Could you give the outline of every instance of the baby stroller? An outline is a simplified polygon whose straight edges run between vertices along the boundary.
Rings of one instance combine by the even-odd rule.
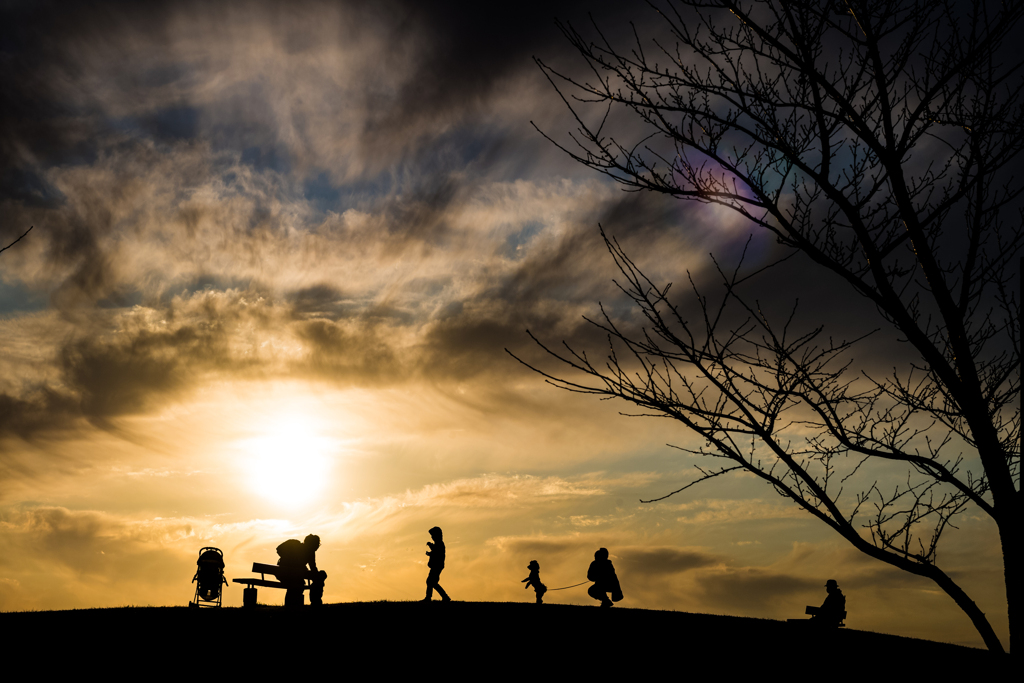
[[[220,549],[212,547],[205,547],[200,550],[199,557],[197,561],[198,569],[192,581],[197,584],[194,601],[189,603],[189,607],[221,607],[222,595],[221,585],[227,585],[227,581],[224,576],[224,566],[223,554]]]

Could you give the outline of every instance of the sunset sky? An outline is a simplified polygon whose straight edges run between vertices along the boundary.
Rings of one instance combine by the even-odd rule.
[[[628,316],[598,224],[660,283],[710,277],[710,255],[733,260],[754,229],[726,211],[623,190],[571,160],[532,127],[564,141],[575,123],[532,57],[570,71],[581,67],[555,21],[586,27],[589,13],[613,37],[658,21],[644,5],[612,9],[594,3],[521,2],[484,14],[480,3],[348,2],[4,3],[0,23],[0,247],[34,226],[0,261],[0,611],[188,603],[198,550],[207,545],[224,549],[228,578],[248,576],[252,561],[274,563],[279,542],[319,533],[327,602],[423,598],[429,527],[444,528],[448,561],[440,582],[455,600],[533,601],[521,584],[533,559],[549,589],[582,582],[595,549],[608,547],[626,596],[620,606],[786,619],[825,599],[824,580],[836,578],[848,599],[849,627],[982,646],[970,620],[933,584],[871,560],[754,477],[732,474],[657,503],[645,504],[696,479],[698,459],[668,445],[695,446],[693,437],[672,421],[622,416],[631,406],[559,391],[505,352],[556,371],[525,331],[553,346],[567,340],[600,356],[603,340],[583,319],[603,304]],[[1001,563],[994,524],[968,511],[940,548],[939,560],[985,611],[1005,643],[1007,634]],[[790,302],[808,282],[795,266],[770,294]],[[583,587],[548,593],[546,602],[594,604]],[[754,231],[754,259],[769,259],[774,243]],[[224,604],[241,605],[242,587],[230,586]],[[283,603],[283,592],[260,589],[261,601]]]

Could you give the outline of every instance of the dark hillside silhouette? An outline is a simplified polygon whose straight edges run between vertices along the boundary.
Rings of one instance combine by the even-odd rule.
[[[841,673],[843,679],[913,676],[912,680],[946,680],[957,672],[995,674],[1009,663],[1009,657],[988,651],[853,630],[818,630],[767,620],[621,608],[603,610],[590,606],[546,605],[541,610],[531,603],[451,603],[443,609],[427,609],[416,602],[378,602],[325,605],[317,610],[290,610],[280,607],[245,609],[131,608],[0,614],[0,623],[10,661],[46,662],[47,675],[77,672],[116,661],[117,668],[143,680],[170,671],[196,674],[211,666],[241,680],[265,680],[279,673],[291,673],[297,661],[313,657],[326,674],[343,676],[369,671],[420,676],[441,648],[451,655],[444,671],[449,679],[459,680],[493,671],[542,680],[576,677],[594,665],[594,633],[613,646],[599,652],[602,676],[678,677],[680,670],[728,670],[729,678],[783,670],[795,676],[822,671]],[[514,647],[528,633],[532,642],[543,643],[548,657],[541,670],[535,657]]]

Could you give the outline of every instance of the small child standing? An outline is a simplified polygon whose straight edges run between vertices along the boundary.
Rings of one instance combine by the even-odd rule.
[[[532,560],[528,566],[530,573],[527,578],[522,581],[527,584],[523,589],[533,586],[536,592],[536,604],[543,604],[543,596],[547,589],[545,585],[539,580],[539,564],[536,560]]]
[[[439,576],[445,565],[446,553],[442,530],[435,526],[428,531],[433,541],[426,544],[431,549],[425,553],[429,557],[428,564],[429,572],[426,583],[426,596],[423,601],[429,603],[432,599],[433,592],[436,588],[444,603],[451,602],[450,598],[439,584]]]
[[[310,606],[322,606],[323,602],[323,595],[325,587],[325,581],[327,577],[326,571],[320,570],[313,581],[309,589]]]

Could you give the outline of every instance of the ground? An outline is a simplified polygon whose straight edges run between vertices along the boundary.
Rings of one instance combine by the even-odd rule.
[[[334,604],[292,611],[279,607],[204,609],[142,607],[0,614],[0,629],[5,635],[9,666],[28,657],[48,673],[131,669],[141,675],[180,672],[225,674],[258,679],[285,674],[313,680],[347,674],[388,677],[401,674],[457,680],[534,676],[542,680],[569,677],[727,676],[773,673],[817,679],[846,680],[861,676],[938,675],[941,681],[961,672],[995,672],[1009,666],[1009,658],[958,646],[847,629],[822,631],[798,623],[664,611],[520,603],[453,603],[375,602]]]

